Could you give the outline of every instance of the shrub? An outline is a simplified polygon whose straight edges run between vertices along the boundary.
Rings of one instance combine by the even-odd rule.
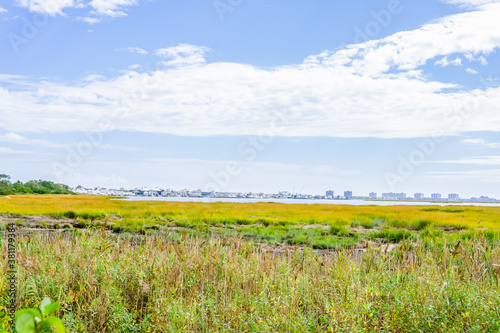
[[[51,313],[59,311],[60,307],[59,302],[52,302],[47,296],[41,301],[40,310],[33,308],[20,310],[15,313],[16,323],[16,331],[19,333],[26,333],[49,332],[64,333],[65,331],[64,326],[61,320],[54,316],[49,316]]]
[[[122,226],[112,225],[111,228],[112,232],[115,233],[121,233],[125,231],[125,230]]]
[[[379,219],[372,219],[363,217],[353,220],[351,223],[351,227],[356,227],[360,226],[366,229],[372,229],[377,227],[381,222]]]
[[[75,228],[82,229],[86,228],[88,226],[85,222],[81,221],[80,221],[74,225]]]
[[[260,218],[261,219],[259,219],[255,222],[260,223],[261,223],[265,226],[268,227],[270,225],[270,221],[269,220]]]
[[[411,232],[403,230],[381,230],[381,231],[370,233],[369,237],[373,239],[383,239],[384,242],[391,243],[397,243],[403,240],[415,238]]]
[[[400,220],[392,220],[394,221],[389,221],[387,222],[387,226],[403,229],[404,228],[409,228],[410,224],[408,221]]]
[[[344,237],[348,237],[353,235],[343,226],[338,226],[332,225],[334,226],[330,226],[329,231],[330,234],[333,235]]]
[[[426,228],[420,232],[420,237],[424,238],[425,237],[435,238],[438,237],[443,237],[444,233],[443,230],[438,230],[431,228]]]
[[[422,230],[433,224],[431,221],[427,220],[421,220],[412,224],[411,229],[416,230]]]
[[[68,211],[61,214],[61,215],[68,218],[73,219],[77,217],[75,216],[77,216],[75,212],[71,211]]]

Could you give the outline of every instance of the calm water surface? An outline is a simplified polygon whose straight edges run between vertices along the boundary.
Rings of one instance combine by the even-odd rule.
[[[403,205],[428,205],[451,206],[487,206],[500,207],[500,203],[477,203],[473,202],[455,203],[447,203],[427,202],[419,201],[415,202],[411,201],[377,201],[359,200],[355,199],[351,200],[333,200],[319,199],[315,200],[311,199],[262,199],[228,198],[201,198],[179,197],[129,197],[129,199],[118,199],[118,200],[141,201],[162,201],[185,202],[203,202],[207,203],[216,202],[247,203],[266,202],[270,202],[290,204],[325,204],[348,205],[373,205],[380,206]]]

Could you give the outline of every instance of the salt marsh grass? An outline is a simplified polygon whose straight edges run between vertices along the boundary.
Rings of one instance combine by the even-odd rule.
[[[39,306],[42,299],[47,296],[62,303],[57,315],[62,319],[68,332],[395,332],[498,332],[500,328],[500,228],[500,209],[494,207],[376,206],[294,205],[270,203],[237,204],[226,203],[133,202],[86,196],[13,196],[9,199],[0,198],[0,213],[15,223],[20,235],[17,245],[19,293],[17,309]],[[8,302],[6,275],[7,249],[2,245],[0,269],[0,296],[4,305]],[[28,215],[43,215],[38,223],[28,219]],[[0,320],[5,326],[7,316]]]
[[[500,253],[498,246],[494,247],[482,235],[457,243],[430,242],[418,244],[403,241],[397,249],[387,253],[385,247],[369,249],[360,257],[354,258],[349,249],[334,251],[328,255],[320,255],[308,248],[292,248],[280,255],[265,252],[262,246],[236,238],[206,240],[186,236],[173,242],[165,236],[115,236],[102,232],[52,236],[36,235],[19,239],[17,252],[19,264],[19,307],[36,307],[45,295],[62,302],[58,316],[63,320],[68,332],[314,332],[323,331],[346,332],[497,332],[500,327],[500,296],[498,292]],[[6,250],[3,246],[1,272],[5,275]],[[6,286],[2,284],[1,297],[6,300]]]

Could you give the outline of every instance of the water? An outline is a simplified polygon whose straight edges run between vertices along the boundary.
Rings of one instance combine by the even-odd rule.
[[[500,203],[479,203],[474,202],[454,203],[411,201],[372,201],[355,199],[351,200],[302,199],[262,199],[240,198],[202,198],[180,197],[130,197],[127,199],[116,199],[118,200],[141,201],[160,201],[183,202],[199,202],[208,203],[219,202],[242,203],[247,203],[268,202],[290,204],[323,204],[346,205],[354,205],[358,206],[365,205],[387,206],[396,205],[427,205],[450,206],[485,206],[500,207]]]

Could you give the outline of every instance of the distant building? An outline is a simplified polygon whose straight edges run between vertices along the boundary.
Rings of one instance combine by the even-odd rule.
[[[460,199],[459,195],[455,193],[450,193],[452,194],[448,194],[448,200],[458,200]]]
[[[392,200],[402,200],[406,199],[406,193],[396,193],[390,192],[388,193],[382,193],[382,197],[383,199]]]
[[[377,193],[373,192],[369,193],[369,198],[375,198],[373,199],[377,198]]]
[[[327,192],[326,190],[326,196],[328,197],[332,197],[333,199],[334,195],[334,191],[332,190],[328,190]]]
[[[344,197],[348,198],[348,199],[353,197],[353,195],[352,191],[344,191]]]
[[[417,200],[423,200],[424,198],[424,194],[422,193],[415,193],[414,195],[414,199]]]
[[[432,194],[431,195],[431,199],[434,200],[441,200],[441,194],[439,193],[434,193]]]

